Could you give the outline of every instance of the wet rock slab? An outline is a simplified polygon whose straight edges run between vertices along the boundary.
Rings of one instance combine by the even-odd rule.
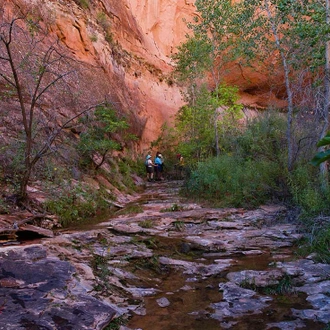
[[[130,216],[113,219],[107,224],[110,230],[124,235],[130,235],[134,233],[151,237],[156,236],[181,240],[180,253],[188,254],[192,251],[203,251],[202,258],[188,261],[181,257],[173,258],[162,256],[158,259],[161,264],[179,271],[184,275],[192,277],[196,281],[203,281],[212,276],[222,276],[227,272],[226,283],[220,283],[219,287],[222,299],[210,305],[208,310],[200,311],[194,313],[207,315],[212,308],[211,318],[219,321],[219,326],[224,329],[230,329],[239,323],[241,318],[257,314],[262,316],[264,328],[292,329],[306,327],[305,320],[316,320],[327,325],[330,305],[328,282],[329,276],[329,268],[305,259],[288,262],[282,262],[292,257],[290,250],[295,242],[302,236],[297,230],[295,225],[283,221],[285,208],[278,206],[264,206],[254,210],[232,209],[217,209],[194,207],[190,209],[183,203],[175,202],[180,206],[180,210],[169,212],[169,202],[171,198],[162,191],[163,205],[160,200],[156,201],[157,197],[156,187],[152,187],[153,191],[152,200],[145,205],[145,212],[136,216]],[[294,292],[303,292],[306,296],[305,306],[310,306],[305,309],[288,309],[287,314],[291,316],[289,321],[267,322],[267,311],[273,303],[273,296],[260,293],[265,289],[281,286],[284,280],[289,280]],[[240,258],[255,258],[261,261],[268,260],[263,266],[257,265],[258,269],[248,268],[253,265],[243,265],[247,269],[236,272],[229,271]],[[151,226],[147,228],[141,225],[147,222]],[[187,291],[192,290],[186,285]]]
[[[326,324],[330,323],[330,265],[326,264],[316,263],[311,260],[302,259],[297,261],[284,263],[279,263],[276,265],[285,272],[293,277],[294,283],[298,292],[304,292],[307,296],[306,300],[310,303],[311,307],[309,308],[300,310],[292,309],[293,315],[298,318],[307,320],[314,319]]]
[[[203,321],[212,321],[213,329],[234,329],[239,325],[249,329],[250,319],[261,318],[264,324],[257,329],[293,329],[306,328],[306,324],[316,319],[325,324],[329,323],[330,308],[329,277],[330,266],[314,263],[311,259],[292,260],[291,247],[300,236],[293,224],[278,221],[278,217],[283,218],[283,207],[266,206],[256,210],[202,208],[197,205],[178,201],[178,189],[172,189],[170,184],[152,185],[144,197],[143,213],[117,216],[85,232],[69,232],[44,240],[41,244],[28,247],[13,247],[0,250],[0,329],[103,329],[115,315],[149,318],[153,327],[156,321],[162,321],[162,329],[172,329],[171,317],[165,322],[163,315],[173,316],[173,309],[183,323],[181,328],[190,328],[184,322],[190,318],[195,322],[191,328],[208,329]],[[274,296],[258,289],[281,284],[282,279],[289,278],[293,289],[307,299],[301,309],[288,307],[286,311],[290,320],[268,318],[267,310],[277,302]],[[202,301],[202,306],[196,307],[195,293],[203,300],[207,291],[214,299]],[[184,304],[180,305],[184,296],[193,298],[190,310],[186,310]],[[148,301],[152,301],[157,309],[150,313]],[[152,329],[147,326],[133,325],[131,329]],[[157,267],[158,273],[150,271],[149,266]],[[179,279],[177,286],[173,288],[173,282]],[[130,329],[129,325],[120,329]]]
[[[297,295],[300,291],[307,296],[305,305],[310,307],[301,309],[293,308],[289,312],[291,320],[287,322],[269,323],[266,329],[293,329],[306,328],[306,324],[302,320],[311,320],[326,324],[330,323],[330,265],[317,263],[311,260],[302,259],[289,262],[278,262],[273,265],[275,268],[262,271],[248,270],[244,270],[236,272],[231,272],[226,275],[228,282],[219,284],[219,288],[223,293],[223,297],[220,302],[212,304],[211,307],[215,310],[211,317],[219,320],[224,328],[229,328],[238,322],[230,320],[237,319],[245,315],[262,314],[270,305],[272,298],[266,295],[261,295],[257,293],[262,288],[270,288],[273,290],[287,290],[286,294],[290,294]],[[280,295],[286,293],[277,292]],[[252,289],[247,289],[243,287],[249,287]]]
[[[83,290],[75,276],[75,269],[69,262],[48,256],[45,248],[40,245],[35,246],[2,249],[0,253],[1,262],[0,267],[0,329],[10,330],[29,329],[102,329],[115,316],[115,311],[105,303],[89,295]]]
[[[223,292],[223,298],[221,302],[217,303],[211,304],[211,306],[215,311],[212,315],[212,317],[222,322],[225,318],[238,318],[243,316],[247,314],[251,315],[261,313],[262,309],[266,307],[268,302],[272,300],[272,298],[265,296],[258,295],[254,290],[247,289],[243,288],[236,284],[231,282],[221,283],[218,288]]]

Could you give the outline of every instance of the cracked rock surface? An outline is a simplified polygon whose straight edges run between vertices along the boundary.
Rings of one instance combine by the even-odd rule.
[[[255,210],[206,208],[178,197],[179,183],[175,182],[151,183],[136,203],[143,207],[143,212],[118,214],[103,222],[83,231],[67,231],[30,245],[1,247],[0,252],[0,329],[64,329],[105,329],[111,321],[126,320],[120,329],[168,330],[177,328],[188,329],[323,329],[330,321],[330,266],[315,262],[311,259],[298,259],[292,252],[294,244],[301,236],[295,225],[286,221],[284,208],[277,205],[269,205]]]

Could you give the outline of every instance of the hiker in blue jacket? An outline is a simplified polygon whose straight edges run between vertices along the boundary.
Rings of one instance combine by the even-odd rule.
[[[160,152],[157,152],[154,160],[155,168],[155,180],[157,180],[158,181],[163,179],[162,175],[163,169],[163,163],[162,156]]]

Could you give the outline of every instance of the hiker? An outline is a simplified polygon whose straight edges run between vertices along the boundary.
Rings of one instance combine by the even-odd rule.
[[[162,174],[163,170],[163,163],[162,156],[160,152],[157,152],[156,155],[154,162],[155,166],[155,180],[160,181],[158,180],[163,180]]]
[[[177,162],[176,166],[178,170],[178,175],[180,179],[183,179],[184,177],[184,165],[185,165],[183,156],[181,154],[177,154],[178,164]]]
[[[146,157],[145,166],[146,166],[147,180],[149,181],[153,181],[154,171],[154,166],[155,166],[152,161],[151,156],[149,153]]]
[[[161,167],[161,179],[164,180],[164,176],[163,174],[165,166],[164,162],[164,158],[162,154],[160,152],[159,154],[159,158],[160,158],[162,162]]]

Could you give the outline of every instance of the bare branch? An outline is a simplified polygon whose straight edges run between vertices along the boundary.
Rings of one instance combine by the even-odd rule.
[[[79,117],[93,109],[94,109],[102,105],[106,104],[106,102],[101,102],[101,103],[94,105],[91,106],[74,116],[69,119],[62,125],[51,135],[49,137],[43,146],[35,156],[31,162],[32,165],[36,164],[38,160],[44,156],[51,147],[56,138],[57,138],[62,131],[63,129],[67,128],[67,125]]]
[[[0,72],[0,77],[1,77],[12,86],[15,87],[16,87],[15,83],[11,81],[8,77]]]

